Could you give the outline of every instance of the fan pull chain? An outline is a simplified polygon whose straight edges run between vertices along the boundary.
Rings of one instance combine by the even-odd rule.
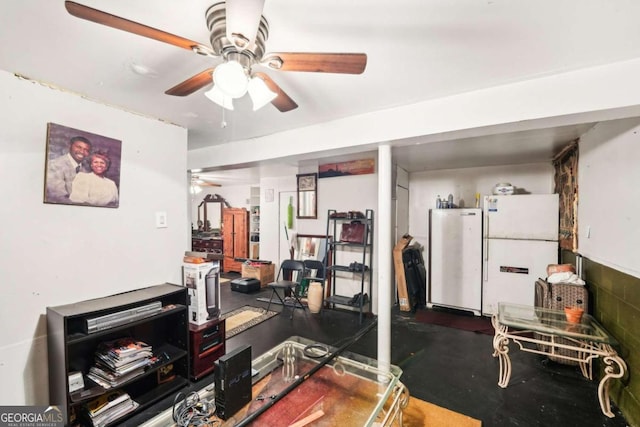
[[[225,128],[227,127],[227,123],[225,119],[225,113],[226,115],[225,108],[220,107],[222,108],[222,118],[221,125],[220,123],[221,128]]]

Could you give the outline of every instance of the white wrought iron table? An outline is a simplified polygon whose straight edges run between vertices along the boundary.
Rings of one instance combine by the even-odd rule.
[[[592,363],[595,358],[601,358],[605,364],[604,373],[598,387],[598,397],[602,412],[610,418],[615,417],[611,410],[609,392],[609,380],[623,377],[627,369],[626,364],[613,347],[619,343],[591,316],[584,314],[580,323],[569,323],[563,311],[505,303],[499,303],[498,313],[493,315],[492,320],[495,331],[493,342],[494,351],[493,356],[498,357],[500,370],[498,385],[503,388],[507,388],[511,374],[511,362],[509,356],[509,341],[516,342],[522,351],[552,356],[556,358],[578,362],[583,376],[592,381]],[[560,349],[576,351],[568,354]]]

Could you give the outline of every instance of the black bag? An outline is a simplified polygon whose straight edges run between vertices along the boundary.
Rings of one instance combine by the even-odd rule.
[[[425,305],[426,297],[426,270],[421,250],[419,246],[407,246],[402,252],[402,256],[405,273],[405,277],[410,308],[412,313],[415,313],[416,309]]]

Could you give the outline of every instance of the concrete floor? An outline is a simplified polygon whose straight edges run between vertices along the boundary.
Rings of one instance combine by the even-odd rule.
[[[541,356],[518,351],[516,346],[511,345],[512,375],[508,389],[498,387],[498,360],[492,357],[492,336],[416,322],[413,314],[401,312],[395,306],[392,310],[392,363],[404,370],[401,379],[413,396],[481,420],[484,427],[505,426],[627,426],[622,413],[614,407],[615,418],[611,419],[601,413],[597,396],[597,382],[584,379],[576,367],[557,364]],[[227,340],[227,352],[243,344],[251,344],[254,357],[262,353],[288,337],[297,335],[328,344],[350,337],[363,327],[358,321],[357,313],[334,310],[324,310],[321,316],[297,309],[291,321],[288,309],[286,315],[278,315]],[[228,284],[223,284],[221,292],[222,312],[227,312],[244,305],[250,305],[266,308],[266,304],[255,299],[270,296],[270,289],[251,294],[232,292]],[[377,327],[351,346],[348,351],[375,358],[377,349]],[[135,426],[171,405],[173,400],[168,398],[122,424],[128,426]],[[198,390],[213,380],[211,375],[192,385],[190,389]],[[276,305],[271,308],[279,312],[283,306]],[[371,322],[372,318],[366,318],[364,324]]]

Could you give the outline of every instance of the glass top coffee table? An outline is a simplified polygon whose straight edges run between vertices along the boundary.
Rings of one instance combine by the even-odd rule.
[[[387,369],[379,369],[377,360],[353,353],[344,351],[325,365],[320,367],[311,375],[306,375],[321,363],[328,353],[334,352],[336,348],[300,337],[293,336],[252,360],[253,375],[252,400],[231,418],[216,425],[227,426],[243,425],[262,426],[278,426],[305,425],[313,421],[314,426],[334,426],[338,425],[361,426],[390,426],[393,422],[402,420],[402,410],[408,403],[408,392],[400,381],[401,369],[393,364]],[[145,423],[143,427],[173,426],[170,409]],[[212,384],[197,392],[201,400],[213,402],[215,391]],[[300,379],[305,379],[274,403],[273,399]],[[263,410],[251,423],[246,422],[247,418]]]
[[[591,316],[584,313],[580,323],[569,323],[563,311],[506,303],[498,303],[498,313],[493,315],[492,320],[495,331],[493,342],[494,351],[493,356],[499,358],[500,371],[498,385],[503,388],[507,388],[511,374],[511,362],[508,354],[510,341],[515,342],[522,351],[552,356],[561,359],[574,361],[579,364],[583,376],[592,380],[592,360],[601,357],[605,364],[604,375],[600,381],[598,389],[598,396],[602,412],[609,417],[615,417],[610,408],[609,387],[609,380],[613,378],[621,378],[627,370],[626,364],[613,347],[619,343]],[[569,354],[559,350],[572,350]]]

